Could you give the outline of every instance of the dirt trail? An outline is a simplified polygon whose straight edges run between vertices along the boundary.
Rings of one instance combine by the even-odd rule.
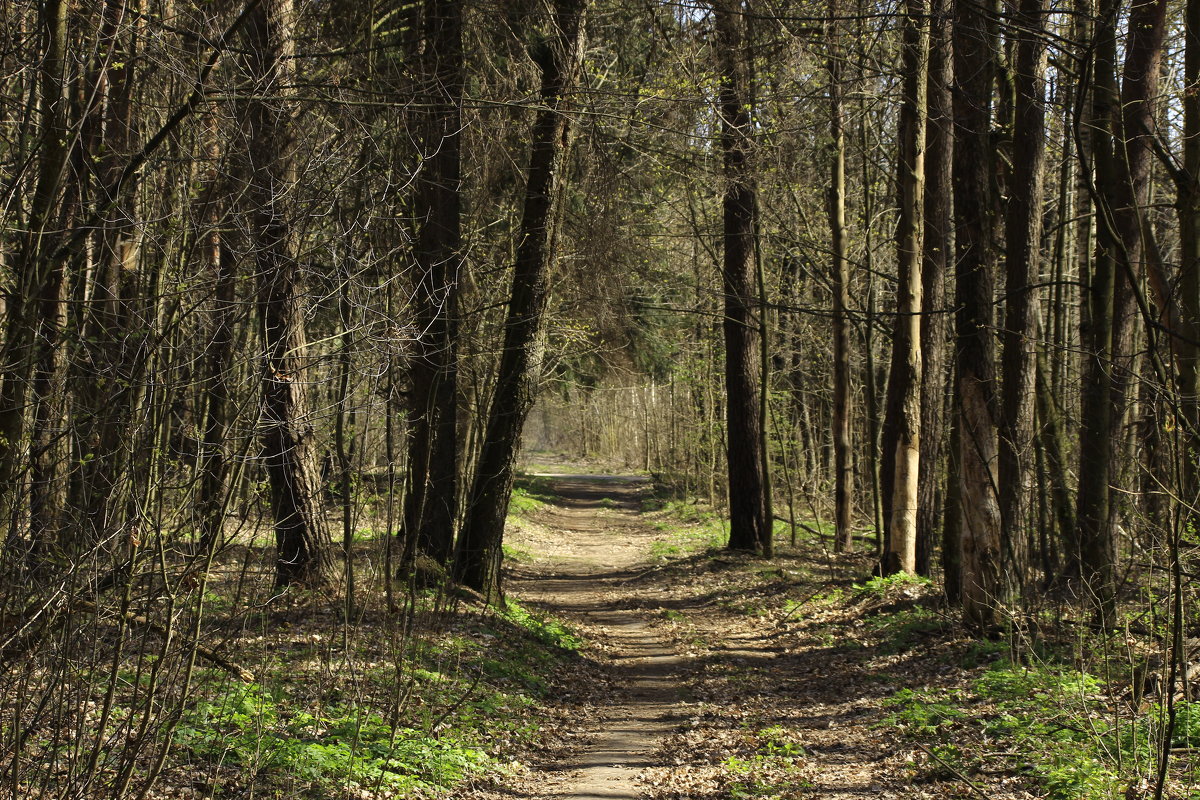
[[[658,532],[637,518],[641,494],[648,484],[644,477],[555,475],[549,478],[561,502],[548,510],[540,521],[556,534],[539,548],[544,556],[534,571],[519,572],[512,580],[516,592],[544,607],[571,616],[603,631],[604,643],[614,663],[615,696],[600,717],[587,722],[597,732],[581,753],[552,767],[561,777],[551,796],[567,798],[637,798],[640,793],[636,779],[641,770],[660,764],[654,759],[662,738],[677,724],[671,710],[677,701],[680,660],[670,642],[650,625],[627,585],[643,568],[647,552]]]
[[[743,796],[850,798],[946,797],[938,788],[929,793],[912,785],[912,754],[877,729],[885,713],[880,700],[895,690],[888,672],[906,669],[901,660],[832,636],[831,630],[779,611],[773,617],[754,609],[755,593],[784,583],[807,593],[831,582],[850,584],[842,577],[806,578],[793,570],[813,558],[756,562],[752,557],[709,553],[663,560],[651,557],[654,542],[670,538],[640,508],[650,482],[637,476],[541,475],[558,499],[538,515],[536,530],[522,532],[512,542],[535,553],[533,561],[515,566],[507,580],[513,594],[584,630],[589,656],[607,664],[611,690],[578,709],[574,746],[545,757],[529,774],[486,798],[691,798],[703,800]],[[842,571],[861,569],[861,565],[842,563]]]

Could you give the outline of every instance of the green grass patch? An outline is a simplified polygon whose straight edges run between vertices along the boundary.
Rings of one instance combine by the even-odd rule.
[[[510,516],[528,516],[544,508],[547,504],[545,500],[532,494],[526,489],[516,486],[511,493],[508,512]]]
[[[535,560],[535,555],[530,551],[515,545],[507,544],[502,544],[502,549],[504,560],[517,563],[529,563]]]

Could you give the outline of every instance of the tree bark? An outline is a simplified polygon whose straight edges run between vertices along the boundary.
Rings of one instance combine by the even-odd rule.
[[[833,316],[832,323],[834,386],[833,409],[833,435],[835,467],[835,552],[847,552],[854,548],[853,531],[854,480],[852,457],[851,419],[852,415],[849,327],[848,316],[850,271],[847,253],[847,238],[845,204],[846,178],[846,151],[843,103],[843,50],[842,13],[839,0],[829,0],[829,28],[827,33],[831,139],[831,182],[828,201],[833,266],[832,271]]]
[[[454,574],[457,581],[493,599],[499,595],[501,546],[523,423],[533,402],[544,350],[544,319],[548,293],[548,277],[556,252],[556,221],[568,150],[569,122],[564,112],[575,86],[582,59],[586,0],[555,0],[550,35],[531,52],[541,71],[540,102],[532,133],[532,145],[521,225],[518,235],[511,296],[505,327],[504,346],[482,445],[454,561]]]
[[[1190,91],[1184,94],[1183,103],[1184,114],[1182,171],[1177,177],[1176,209],[1180,227],[1179,308],[1180,328],[1188,343],[1173,341],[1178,353],[1180,404],[1190,429],[1185,439],[1188,452],[1181,460],[1183,466],[1185,499],[1194,504],[1200,489],[1200,345],[1194,344],[1200,342],[1200,92]],[[1185,15],[1185,48],[1184,81],[1187,87],[1200,86],[1200,0],[1188,0]],[[1200,528],[1196,512],[1187,512],[1195,530]]]
[[[249,240],[258,281],[256,302],[262,339],[261,459],[267,476],[276,541],[276,585],[282,587],[293,585],[321,586],[332,580],[334,567],[330,535],[321,512],[318,476],[306,388],[306,343],[303,303],[303,274],[295,256],[296,242],[288,210],[296,183],[295,142],[294,6],[292,0],[262,0],[247,22],[247,61],[255,95],[247,104],[249,183],[243,194],[251,223]]]
[[[129,339],[139,333],[132,330],[141,242],[134,220],[138,180],[126,181],[119,196],[108,198],[110,206],[93,238],[91,280],[82,308],[82,333],[74,360],[72,382],[74,390],[73,431],[78,472],[71,491],[76,527],[88,544],[104,541],[123,528],[121,495],[125,488],[121,477],[129,455],[129,423],[139,380],[137,349]],[[125,0],[108,0],[104,7],[100,35],[101,49],[110,54],[90,82],[97,87],[98,107],[92,125],[96,140],[88,149],[98,154],[100,185],[114,185],[134,147],[133,78],[130,70],[135,59],[136,32],[125,29],[129,12]]]
[[[970,0],[955,0],[953,37],[955,85],[954,113],[957,136],[954,145],[954,213],[956,220],[956,367],[961,525],[961,577],[964,620],[969,627],[986,630],[994,626],[1001,589],[1000,512],[995,487],[996,434],[993,317],[995,258],[993,246],[994,206],[992,183],[991,107],[995,69],[994,21],[988,8]]]
[[[14,263],[12,283],[6,288],[4,337],[0,349],[0,499],[0,517],[8,532],[6,540],[18,535],[22,478],[20,473],[25,431],[26,402],[30,376],[38,357],[37,333],[43,328],[45,305],[38,301],[63,265],[53,258],[56,215],[70,156],[68,53],[68,1],[50,0],[39,7],[39,26],[45,45],[39,72],[39,106],[37,175],[24,235],[20,238]]]
[[[1037,281],[1042,223],[1042,196],[1045,144],[1043,69],[1044,8],[1041,0],[1020,0],[1015,16],[1017,36],[1014,82],[1016,92],[1013,126],[1013,161],[1006,222],[1006,291],[1004,328],[1002,335],[1002,409],[999,441],[998,488],[1002,528],[1002,550],[1008,594],[1016,596],[1023,590],[1028,563],[1026,537],[1033,462],[1036,312],[1038,297],[1033,285]]]
[[[948,329],[945,284],[951,248],[952,107],[950,88],[952,77],[948,0],[934,0],[930,9],[930,53],[927,97],[926,162],[923,257],[922,261],[923,313],[921,320],[921,348],[922,358],[920,462],[919,466],[916,570],[919,575],[931,575],[932,557],[942,524],[944,471],[943,464],[947,393],[946,349]]]
[[[725,377],[730,525],[729,549],[761,552],[769,549],[772,526],[767,517],[766,481],[763,472],[761,417],[759,403],[758,333],[754,318],[755,294],[755,229],[757,218],[757,192],[749,159],[753,135],[750,109],[752,105],[744,11],[742,0],[723,0],[712,4],[719,62],[720,84],[719,109],[725,188],[723,202],[723,262],[722,275],[724,306]]]
[[[461,106],[463,86],[462,3],[455,0],[427,0],[424,18],[425,50],[418,96],[423,110],[418,111],[423,157],[416,181],[414,217],[417,230],[414,254],[416,277],[414,300],[421,338],[416,342],[417,354],[411,361],[409,480],[405,504],[405,536],[415,537],[414,548],[444,564],[451,558],[458,505],[458,380],[457,376],[459,279],[463,263],[461,244]]]
[[[892,487],[892,501],[882,573],[916,572],[918,487],[920,457],[922,361],[921,344],[921,313],[923,308],[922,265],[924,224],[926,107],[929,60],[929,22],[925,0],[905,0],[902,59],[903,91],[899,128],[901,154],[899,159],[900,215],[898,230],[899,297],[893,346],[898,355],[893,357],[893,369],[889,379],[889,413],[894,414],[896,435]]]
[[[1111,385],[1107,373],[1111,358],[1113,289],[1115,269],[1111,226],[1100,224],[1097,231],[1097,245],[1082,300],[1080,338],[1084,348],[1084,366],[1081,390],[1081,421],[1079,437],[1080,470],[1075,532],[1066,549],[1066,576],[1096,587],[1107,597],[1112,581],[1112,550],[1108,527],[1110,485]],[[1112,112],[1116,101],[1115,56],[1115,2],[1104,0],[1093,31],[1095,46],[1088,114],[1081,137],[1086,135],[1086,142],[1081,143],[1080,152],[1090,155],[1099,184],[1101,175],[1113,185]]]

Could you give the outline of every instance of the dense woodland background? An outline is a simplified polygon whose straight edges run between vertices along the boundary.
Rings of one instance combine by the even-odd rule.
[[[250,613],[264,629],[315,604],[345,648],[371,608],[395,622],[382,637],[404,641],[422,586],[459,584],[467,597],[500,598],[503,532],[523,436],[529,447],[644,469],[677,497],[702,498],[729,515],[729,547],[769,557],[776,542],[816,533],[832,551],[876,553],[878,573],[932,576],[969,631],[1030,642],[1055,625],[1130,632],[1164,654],[1171,686],[1188,674],[1200,492],[1200,1],[1132,0],[902,0],[658,2],[654,0],[224,0],[0,0],[0,527],[0,783],[13,795],[144,797],[181,747],[179,730],[201,673],[250,671],[221,650]]]

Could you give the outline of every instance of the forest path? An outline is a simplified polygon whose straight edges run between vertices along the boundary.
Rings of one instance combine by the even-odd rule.
[[[580,721],[589,727],[589,744],[568,758],[543,768],[547,797],[593,799],[637,798],[641,793],[636,779],[642,769],[661,765],[656,758],[662,738],[677,724],[671,712],[678,699],[678,672],[681,661],[670,640],[648,623],[642,592],[630,591],[629,583],[647,568],[645,560],[650,547],[663,535],[640,517],[641,499],[650,482],[639,476],[589,475],[543,475],[558,500],[539,515],[539,521],[552,535],[538,542],[539,559],[532,568],[520,569],[510,579],[510,586],[518,595],[553,613],[583,622],[596,635],[611,661],[614,695],[597,717]]]
[[[552,501],[533,515],[533,524],[513,530],[508,542],[531,555],[512,564],[506,579],[511,594],[580,630],[587,644],[583,656],[594,664],[588,686],[560,685],[555,702],[564,712],[559,734],[525,774],[505,780],[503,788],[470,795],[474,798],[709,800],[754,797],[847,800],[957,797],[958,786],[913,786],[914,767],[924,756],[879,728],[888,713],[883,700],[904,684],[916,665],[905,656],[867,643],[859,610],[808,603],[821,592],[845,592],[868,566],[867,556],[832,559],[820,543],[777,555],[773,561],[703,547],[722,538],[699,539],[668,512],[644,512],[652,484],[638,476],[545,474],[538,491]]]

